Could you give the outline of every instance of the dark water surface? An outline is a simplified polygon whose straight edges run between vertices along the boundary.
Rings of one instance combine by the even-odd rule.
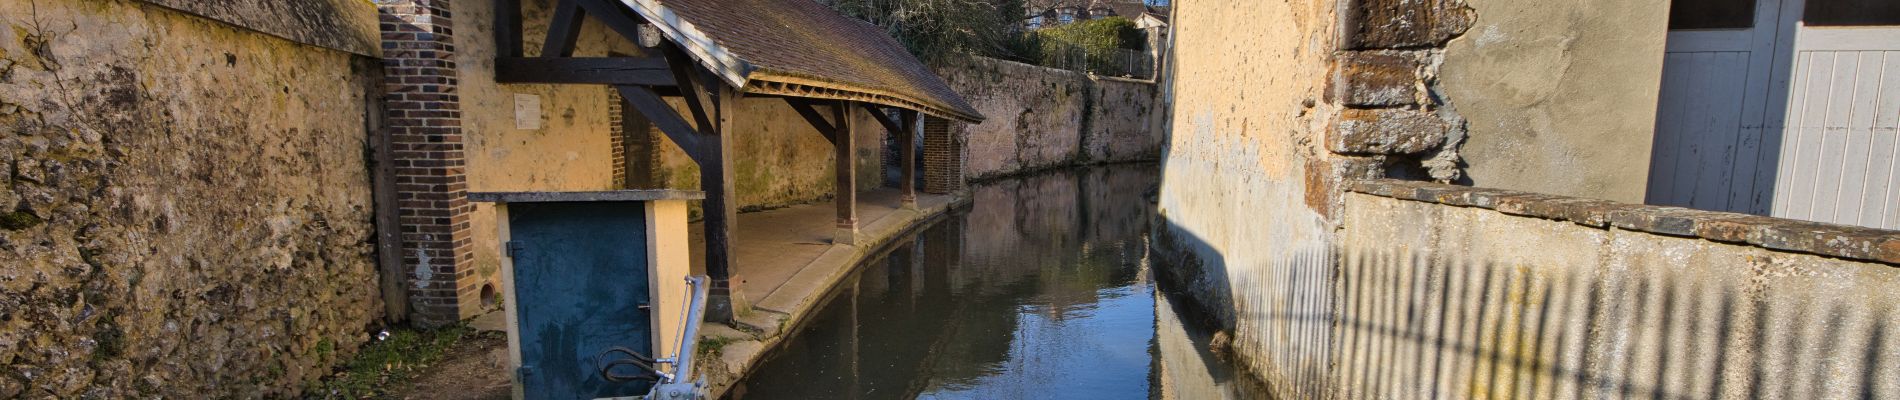
[[[1142,197],[1158,180],[1154,165],[1128,165],[1055,172],[991,183],[972,189],[974,204],[891,246],[846,279],[810,319],[728,395],[732,399],[1176,399],[1265,398],[1263,385],[1231,370],[1225,360],[1208,352],[1208,331],[1179,317],[1185,312],[1151,281],[1148,245],[1152,206]]]

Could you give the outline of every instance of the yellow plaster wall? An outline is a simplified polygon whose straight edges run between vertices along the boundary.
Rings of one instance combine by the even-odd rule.
[[[1259,1],[1243,0],[1183,0],[1173,9],[1174,70],[1162,89],[1172,94],[1174,109],[1164,160],[1158,210],[1164,217],[1158,245],[1179,262],[1161,272],[1185,282],[1205,303],[1223,305],[1213,312],[1236,324],[1234,346],[1257,371],[1271,378],[1323,369],[1323,359],[1311,357],[1272,359],[1257,356],[1276,343],[1288,343],[1295,331],[1266,328],[1272,321],[1238,315],[1284,309],[1276,305],[1292,283],[1282,279],[1289,265],[1308,267],[1322,265],[1334,222],[1328,215],[1335,204],[1329,155],[1322,147],[1327,108],[1322,97],[1334,44],[1335,1],[1325,0]]]

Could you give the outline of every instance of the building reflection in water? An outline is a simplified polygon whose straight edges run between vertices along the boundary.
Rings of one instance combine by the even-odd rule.
[[[1153,208],[1142,197],[1158,179],[1152,165],[1129,165],[1056,172],[990,183],[972,189],[973,205],[890,247],[843,283],[806,323],[730,394],[735,399],[1083,398],[1248,398],[1235,393],[1260,393],[1259,385],[1233,383],[1226,363],[1208,352],[1206,332],[1183,324],[1175,307],[1148,280],[1147,234]]]

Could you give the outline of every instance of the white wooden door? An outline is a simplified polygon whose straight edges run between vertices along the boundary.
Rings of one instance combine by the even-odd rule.
[[[1772,146],[1774,133],[1764,130],[1767,111],[1781,106],[1770,102],[1780,7],[1780,0],[1675,0],[1670,21],[1646,203],[1712,210],[1765,214],[1772,199],[1768,194],[1774,183],[1773,164],[1777,155]]]
[[[1649,203],[1895,229],[1900,229],[1900,171],[1896,121],[1900,119],[1900,0],[1674,0],[1647,199]]]
[[[1789,87],[1783,140],[1772,216],[1900,230],[1900,166],[1895,163],[1900,133],[1900,0],[1788,0],[1784,13],[1801,13],[1803,18],[1787,25],[1793,33]]]

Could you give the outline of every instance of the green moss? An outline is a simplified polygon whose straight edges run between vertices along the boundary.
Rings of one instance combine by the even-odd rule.
[[[316,345],[314,351],[316,354],[322,357],[327,357],[335,352],[335,342],[330,338],[327,337],[320,340]]]
[[[15,231],[26,229],[42,224],[44,220],[30,212],[22,210],[10,213],[0,214],[0,229]]]
[[[100,316],[97,328],[93,335],[93,340],[98,344],[91,356],[93,362],[100,362],[119,357],[123,354],[124,346],[124,332],[116,323],[116,317],[113,313],[107,312]]]
[[[387,339],[367,345],[353,358],[338,368],[337,372],[305,390],[305,398],[375,398],[388,396],[391,390],[404,387],[422,371],[443,359],[448,349],[476,333],[465,325],[431,330],[401,329],[393,331]],[[319,353],[324,352],[326,343],[334,350],[334,344],[327,339],[317,345]]]
[[[734,339],[723,337],[703,337],[698,343],[697,351],[702,356],[716,357],[722,354],[723,348],[733,342]]]

